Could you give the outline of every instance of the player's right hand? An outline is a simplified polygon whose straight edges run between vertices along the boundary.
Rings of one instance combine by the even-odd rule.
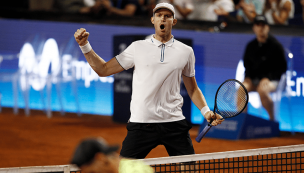
[[[214,121],[210,124],[213,126],[215,126],[221,124],[224,120],[222,116],[216,113],[215,115],[213,112],[214,111],[208,111],[205,115],[206,120],[209,122],[212,120]]]
[[[89,32],[86,32],[86,29],[82,28],[79,29],[78,28],[74,35],[76,42],[81,46],[83,46],[88,43]]]

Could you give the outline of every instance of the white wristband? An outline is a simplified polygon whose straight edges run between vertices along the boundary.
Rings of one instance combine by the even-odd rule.
[[[79,46],[83,54],[85,54],[91,51],[92,49],[92,48],[89,42],[83,46]]]
[[[205,116],[205,114],[209,111],[210,111],[209,107],[207,106],[205,106],[200,110],[202,115]]]

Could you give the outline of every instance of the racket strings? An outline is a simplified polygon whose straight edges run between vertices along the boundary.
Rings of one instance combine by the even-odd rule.
[[[223,84],[218,91],[216,100],[217,108],[217,112],[224,117],[230,117],[234,116],[238,114],[242,111],[246,105],[248,99],[247,94],[247,93],[244,87],[242,86],[237,82],[232,80],[233,81],[228,81]]]

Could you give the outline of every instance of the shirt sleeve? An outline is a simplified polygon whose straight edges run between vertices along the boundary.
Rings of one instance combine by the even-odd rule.
[[[133,43],[127,47],[123,52],[116,56],[116,58],[120,65],[126,70],[130,69],[130,68],[134,67],[134,57],[135,51],[134,53],[135,47],[134,43]]]
[[[194,77],[195,75],[195,58],[193,50],[191,48],[191,52],[188,58],[187,64],[185,66],[183,70],[182,74],[188,77]]]
[[[263,13],[264,1],[260,0],[256,1],[252,1],[253,5],[254,3],[256,13],[259,15],[261,15]]]
[[[187,2],[186,0],[186,5],[184,6],[188,9],[193,10],[194,8],[194,6],[192,0],[188,0]]]
[[[233,1],[228,1],[230,0],[226,1],[219,1],[221,2],[220,5],[217,6],[221,6],[225,11],[230,12],[234,11],[234,6]]]

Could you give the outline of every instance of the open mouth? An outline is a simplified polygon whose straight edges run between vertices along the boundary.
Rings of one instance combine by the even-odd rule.
[[[162,23],[160,26],[160,30],[161,28],[163,30],[165,27],[164,23],[163,25]]]

